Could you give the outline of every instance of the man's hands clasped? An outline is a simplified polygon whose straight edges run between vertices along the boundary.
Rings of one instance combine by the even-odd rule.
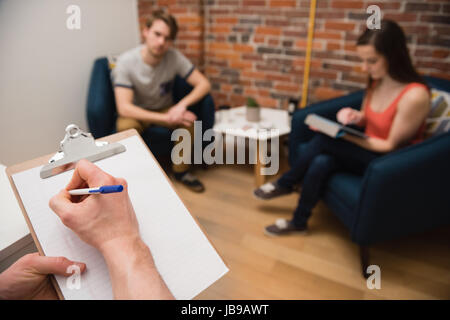
[[[192,125],[192,124],[197,118],[195,114],[187,109],[187,106],[184,105],[179,103],[170,108],[168,112],[166,114],[166,120],[169,126],[173,127],[180,126],[188,127]]]

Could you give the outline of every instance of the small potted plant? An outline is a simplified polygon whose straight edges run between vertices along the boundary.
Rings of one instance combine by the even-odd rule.
[[[256,100],[250,97],[247,98],[246,113],[246,120],[248,121],[255,122],[259,122],[260,120],[260,107]]]

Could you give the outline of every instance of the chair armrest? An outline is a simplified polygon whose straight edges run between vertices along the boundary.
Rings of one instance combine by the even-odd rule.
[[[116,122],[117,114],[115,100],[107,58],[98,58],[95,62],[91,74],[88,93],[86,111],[86,116],[90,131],[96,139],[113,133],[116,131]]]
[[[364,174],[359,203],[356,212],[355,222],[351,231],[353,240],[363,246],[417,232],[422,232],[435,227],[450,224],[450,202],[448,198],[448,185],[450,181],[450,132],[430,139],[421,143],[401,149],[372,161]]]
[[[342,107],[351,107],[356,109],[360,109],[364,94],[364,90],[362,90],[337,98],[331,99],[310,105],[305,108],[296,110],[293,115],[291,125],[291,132],[289,138],[289,162],[292,164],[297,157],[297,149],[299,144],[309,141],[313,137],[313,132],[304,123],[306,116],[311,113],[315,113],[322,116],[335,121],[336,119],[336,114]]]

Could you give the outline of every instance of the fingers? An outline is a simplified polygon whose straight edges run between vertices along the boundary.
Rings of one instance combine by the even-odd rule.
[[[97,166],[86,160],[83,159],[78,162],[71,180],[67,186],[56,195],[51,198],[49,202],[49,206],[59,217],[65,225],[70,224],[68,220],[73,212],[77,211],[76,204],[83,201],[88,196],[71,196],[67,190],[91,187],[96,187],[104,185],[110,185],[117,184],[112,176],[104,172],[99,168]]]
[[[337,120],[344,125],[347,125],[352,123],[356,121],[357,119],[357,115],[354,109],[349,107],[345,107],[340,110],[337,115]]]
[[[78,266],[81,274],[86,270],[86,263],[76,262],[72,261],[64,257],[53,257],[41,256],[37,253],[29,255],[25,260],[27,262],[28,266],[34,269],[41,274],[54,274],[64,276],[71,276]]]
[[[187,111],[183,114],[183,118],[181,120],[180,124],[185,127],[190,127],[197,118],[195,114],[189,111]]]
[[[117,186],[118,185],[122,185],[124,189],[123,191],[127,192],[128,190],[128,186],[127,181],[123,178],[115,178]]]
[[[352,110],[352,113],[351,111],[348,117],[348,123],[350,124],[354,124],[358,122],[359,120],[359,114],[356,110]]]
[[[82,158],[77,164],[73,175],[71,180],[67,186],[66,185],[66,190],[76,189],[88,187],[95,187],[100,186],[104,184],[112,183],[113,177],[103,171],[92,163]]]
[[[77,164],[70,182],[69,183],[66,187],[66,190],[76,189],[89,186],[88,181],[88,180],[92,174],[95,170],[93,167],[94,165],[86,160],[82,158]]]
[[[197,118],[197,117],[194,113],[190,111],[186,111],[183,116],[184,119],[189,121],[194,122]]]
[[[62,218],[63,214],[72,210],[74,204],[73,204],[71,200],[71,196],[67,190],[64,189],[50,199],[49,203],[49,207],[61,218]]]

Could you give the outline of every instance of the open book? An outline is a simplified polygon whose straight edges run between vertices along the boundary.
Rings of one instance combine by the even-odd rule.
[[[341,137],[346,134],[351,134],[363,138],[367,138],[367,136],[362,132],[348,127],[328,119],[323,117],[316,114],[309,114],[305,120],[305,124],[315,128],[319,131],[333,138],[337,138]]]

